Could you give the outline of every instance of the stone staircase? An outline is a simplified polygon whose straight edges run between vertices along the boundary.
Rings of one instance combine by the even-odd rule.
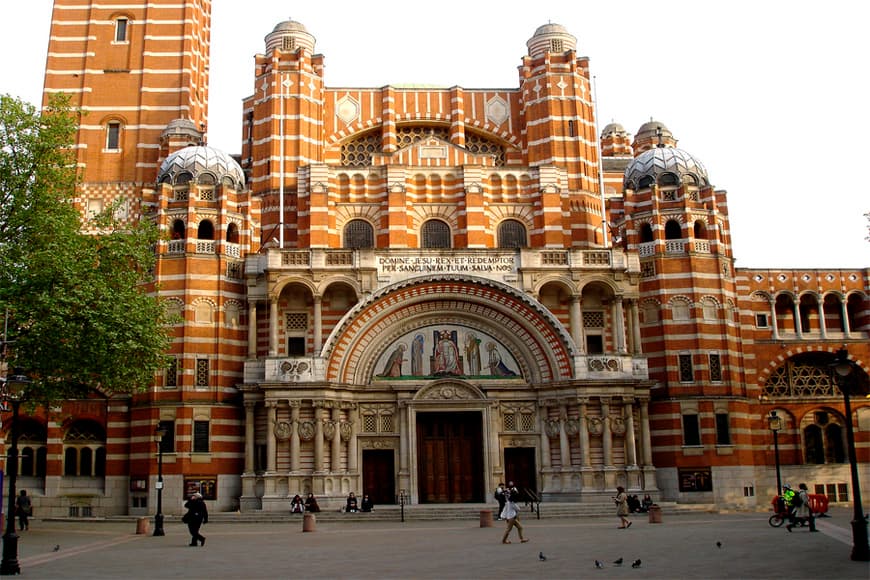
[[[497,516],[497,504],[421,504],[404,506],[404,521],[479,521],[482,510],[490,510],[494,520]],[[550,503],[542,502],[539,507],[540,513],[520,504],[522,517],[527,520],[533,519],[574,518],[615,516],[615,510],[612,502],[590,502],[578,503],[556,502]],[[303,514],[293,514],[283,511],[256,511],[242,512],[218,512],[209,514],[209,522],[270,523],[283,523],[302,522]],[[345,513],[338,511],[322,511],[316,514],[316,522],[345,522],[400,521],[402,517],[402,508],[397,505],[375,506],[375,511],[368,513]],[[677,514],[682,512],[695,513],[699,511],[708,511],[709,505],[700,506],[682,505],[671,502],[659,502],[663,514]],[[646,517],[646,514],[636,514],[635,517]]]

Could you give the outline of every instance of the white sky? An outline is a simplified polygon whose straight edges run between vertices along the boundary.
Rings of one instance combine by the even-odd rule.
[[[870,55],[870,3],[858,0],[730,1],[650,0],[590,1],[540,0],[524,4],[521,12],[508,10],[509,3],[445,0],[435,3],[413,3],[402,0],[293,2],[272,0],[213,0],[209,144],[233,154],[241,150],[241,99],[253,92],[253,56],[264,51],[264,38],[277,23],[292,17],[316,36],[316,52],[324,54],[326,86],[380,87],[387,84],[420,83],[471,88],[517,88],[517,70],[535,28],[550,21],[564,25],[578,40],[578,54],[588,56],[597,87],[599,128],[615,120],[632,134],[651,117],[666,124],[684,149],[705,163],[712,184],[728,193],[734,252],[738,267],[803,268],[870,267],[866,212],[870,211],[865,143],[870,135],[870,100],[867,96],[867,60]],[[16,1],[13,15],[0,19],[0,92],[40,103],[52,5],[52,0]]]

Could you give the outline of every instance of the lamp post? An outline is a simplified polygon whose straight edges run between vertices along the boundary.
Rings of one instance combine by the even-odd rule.
[[[156,484],[157,494],[157,505],[155,517],[155,528],[152,536],[165,536],[164,525],[164,517],[162,511],[162,494],[164,485],[162,469],[163,459],[163,450],[162,441],[166,433],[165,427],[158,423],[155,432],[155,439],[157,443],[158,455],[158,479]]]
[[[2,395],[3,399],[11,404],[12,410],[11,433],[11,445],[7,456],[6,467],[7,475],[9,479],[6,528],[3,539],[2,561],[0,561],[0,575],[13,575],[20,574],[20,567],[18,559],[18,536],[15,530],[16,494],[16,481],[18,473],[18,421],[20,405],[24,397],[25,390],[31,381],[19,369],[15,369],[14,374],[6,378],[5,384]]]
[[[776,494],[779,495],[782,493],[782,486],[778,440],[778,433],[782,428],[782,418],[777,416],[776,411],[771,411],[767,419],[768,421],[769,427],[773,434],[776,476]]]
[[[864,515],[863,511],[858,472],[858,466],[850,400],[850,395],[854,393],[863,392],[863,386],[859,384],[860,379],[855,372],[855,363],[849,360],[847,349],[841,349],[837,351],[835,361],[830,365],[835,372],[838,386],[843,394],[846,424],[847,444],[853,493],[853,519],[851,523],[852,527],[853,545],[851,553],[851,559],[857,561],[870,561],[870,546],[868,546],[868,536],[867,521]]]

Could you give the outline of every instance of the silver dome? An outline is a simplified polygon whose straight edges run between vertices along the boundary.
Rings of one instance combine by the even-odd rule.
[[[536,30],[532,38],[527,41],[528,54],[532,57],[538,57],[550,52],[556,52],[561,53],[571,50],[576,50],[577,38],[570,34],[566,28],[559,24],[550,23],[541,26]]]
[[[602,138],[607,137],[613,135],[624,136],[628,136],[629,134],[624,128],[621,124],[613,122],[606,125],[603,129],[601,133]]]
[[[666,175],[673,176],[668,184],[674,183],[674,178],[679,181],[674,184],[694,184],[700,186],[709,186],[707,171],[702,163],[684,150],[672,147],[655,147],[638,155],[627,167],[624,174],[624,188],[636,190],[648,187],[654,183],[662,183],[662,177]]]
[[[306,27],[298,21],[289,19],[276,25],[271,33],[265,37],[266,52],[268,53],[275,49],[286,50],[292,52],[302,48],[313,54],[315,45],[315,37],[309,33]],[[285,38],[289,40],[286,43]]]
[[[217,149],[205,146],[190,146],[182,149],[168,156],[162,163],[157,176],[157,182],[175,184],[180,175],[189,176],[187,181],[198,181],[201,175],[209,174],[215,183],[227,183],[237,190],[244,188],[245,180],[243,170],[237,162],[227,154]]]

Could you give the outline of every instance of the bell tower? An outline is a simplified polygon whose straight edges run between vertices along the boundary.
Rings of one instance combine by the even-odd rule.
[[[84,211],[93,212],[102,204],[138,191],[143,184],[153,185],[159,165],[161,134],[170,122],[177,119],[188,120],[201,135],[207,130],[211,0],[151,0],[147,3],[131,3],[118,0],[85,1],[79,0],[55,0],[44,85],[43,105],[53,93],[62,93],[70,97],[72,106],[82,111],[76,143],[83,184]]]

